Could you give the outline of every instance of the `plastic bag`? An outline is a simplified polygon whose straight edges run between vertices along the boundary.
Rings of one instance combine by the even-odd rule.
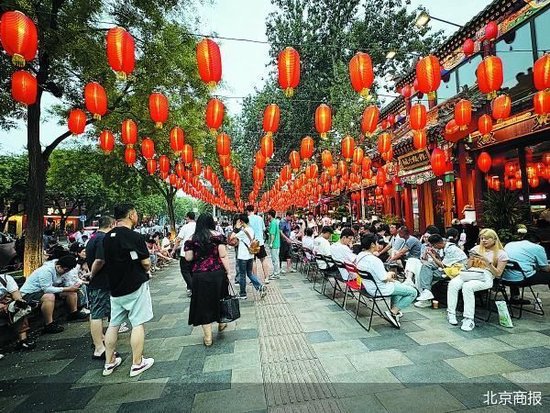
[[[508,328],[512,328],[514,327],[512,321],[506,302],[501,300],[502,301],[495,301],[495,304],[497,308],[499,316],[499,323],[500,325]]]

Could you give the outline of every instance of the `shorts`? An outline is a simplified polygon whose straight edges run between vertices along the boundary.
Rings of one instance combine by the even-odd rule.
[[[91,319],[96,320],[110,317],[111,306],[110,303],[110,291],[98,288],[89,288],[88,291],[90,310],[90,315]]]
[[[133,327],[135,327],[145,323],[153,318],[153,314],[151,298],[149,287],[149,282],[144,282],[139,288],[139,289],[129,294],[123,296],[110,298],[111,310],[111,318],[109,326],[119,326],[128,319]]]
[[[260,248],[259,252],[257,253],[255,257],[261,260],[267,257],[267,253],[265,247],[265,245],[261,245]]]
[[[37,291],[39,292],[35,292],[22,295],[22,298],[26,301],[30,303],[31,303],[34,301],[39,303],[42,297],[45,293],[42,291]]]

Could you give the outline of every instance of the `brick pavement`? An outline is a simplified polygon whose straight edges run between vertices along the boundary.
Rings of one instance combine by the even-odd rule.
[[[516,397],[526,391],[541,391],[543,405],[550,405],[550,322],[547,315],[543,317],[527,314],[510,330],[491,323],[482,323],[470,334],[447,325],[443,310],[407,308],[400,331],[375,316],[372,331],[366,332],[336,304],[312,290],[311,284],[300,274],[291,274],[270,284],[268,296],[262,300],[250,291],[248,301],[241,302],[241,319],[231,324],[223,333],[214,335],[214,345],[208,349],[202,346],[202,330],[187,325],[189,300],[176,264],[156,276],[151,283],[155,317],[147,326],[146,354],[155,358],[155,366],[137,378],[128,378],[131,360],[128,334],[119,335],[119,349],[124,359],[123,365],[110,377],[101,377],[102,362],[91,360],[90,340],[86,323],[71,323],[62,334],[38,337],[38,349],[30,353],[9,353],[0,363],[0,411],[32,412],[51,411],[124,412],[128,411],[229,412],[351,412],[355,411],[394,412],[507,411],[543,411],[544,407],[484,406],[484,392],[515,392]],[[540,289],[543,303],[550,307],[549,290]]]

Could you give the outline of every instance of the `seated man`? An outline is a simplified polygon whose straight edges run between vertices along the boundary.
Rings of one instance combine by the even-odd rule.
[[[332,227],[328,226],[323,226],[320,235],[314,239],[314,245],[313,250],[316,255],[326,256],[330,256],[331,252],[329,240],[331,238],[333,231]],[[318,268],[322,270],[328,270],[326,261],[317,259]]]
[[[311,259],[311,251],[313,251],[314,245],[314,237],[313,239],[314,229],[312,228],[306,228],[304,237],[302,239],[302,247],[306,250],[305,253],[308,260]]]
[[[410,230],[405,226],[401,226],[398,231],[399,237],[404,240],[404,241],[401,247],[394,255],[389,258],[388,262],[397,261],[403,258],[407,259],[412,258],[420,259],[422,245],[418,238],[415,237],[410,234]]]
[[[77,264],[75,256],[67,255],[55,260],[47,262],[32,273],[27,279],[21,289],[21,293],[24,300],[28,302],[37,301],[41,302],[41,310],[45,324],[44,333],[59,333],[63,331],[63,327],[53,322],[53,314],[55,305],[56,293],[65,298],[69,313],[68,320],[86,320],[89,316],[78,311],[78,291],[80,287],[79,283],[66,287],[62,287],[64,280],[63,275],[73,269]]]
[[[355,236],[351,228],[346,227],[342,230],[339,241],[335,243],[330,246],[330,250],[333,260],[343,263],[355,263],[356,255],[352,252],[351,247],[353,243]],[[339,268],[342,279],[346,280],[356,278],[356,274],[350,275],[345,268]]]
[[[35,347],[35,343],[28,339],[27,333],[29,330],[29,324],[26,316],[30,311],[30,305],[24,301],[19,290],[16,282],[11,276],[4,274],[0,274],[0,318],[7,319],[8,324],[12,326],[18,337],[16,348],[24,350],[30,350]]]
[[[513,270],[505,269],[502,276],[503,281],[517,282],[519,286],[525,285],[548,284],[550,287],[550,267],[546,253],[544,248],[540,245],[541,241],[540,237],[534,233],[527,233],[522,241],[509,242],[504,248],[509,257],[509,261],[517,261],[528,279],[524,282],[523,276],[519,271]],[[519,287],[511,287],[512,303],[520,303],[519,291]]]
[[[418,297],[414,305],[417,307],[431,307],[432,301],[434,297],[431,291],[432,285],[434,278],[440,279],[445,277],[443,269],[459,263],[464,265],[468,259],[465,253],[455,244],[450,242],[446,242],[439,234],[435,234],[428,237],[428,242],[431,246],[426,249],[427,260],[423,260],[419,276],[419,285],[421,293]]]

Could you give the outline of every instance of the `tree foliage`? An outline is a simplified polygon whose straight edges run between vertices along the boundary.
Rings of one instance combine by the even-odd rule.
[[[428,33],[429,29],[418,30],[414,25],[416,11],[407,11],[405,1],[399,0],[273,0],[276,11],[269,15],[266,22],[266,33],[270,44],[271,66],[275,69],[279,52],[287,46],[292,46],[300,53],[302,66],[300,83],[293,98],[285,98],[278,85],[274,69],[267,82],[244,100],[242,113],[233,132],[237,156],[243,169],[243,188],[251,186],[250,175],[254,159],[249,154],[257,150],[262,131],[262,116],[265,105],[276,102],[281,108],[281,124],[275,139],[275,154],[272,168],[267,172],[275,172],[287,161],[289,152],[299,147],[300,140],[308,134],[318,140],[314,126],[314,111],[322,102],[331,106],[333,113],[333,131],[328,143],[322,145],[337,147],[340,138],[347,134],[358,138],[360,133],[360,117],[367,103],[351,87],[348,72],[348,64],[352,56],[359,51],[367,52],[372,58],[376,79],[373,89],[372,103],[377,103],[381,95],[388,93],[391,85],[384,78],[402,74],[414,63],[411,53],[425,54],[434,49],[442,40],[441,33]],[[397,51],[396,58],[389,62],[384,58],[389,50]]]

